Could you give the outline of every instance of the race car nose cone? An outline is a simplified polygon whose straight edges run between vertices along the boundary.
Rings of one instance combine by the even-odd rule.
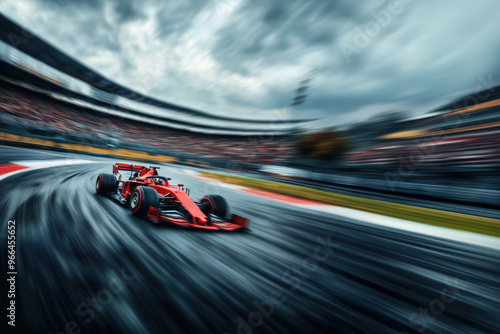
[[[198,222],[202,224],[206,224],[207,223],[207,219],[204,217],[199,217],[198,220]]]

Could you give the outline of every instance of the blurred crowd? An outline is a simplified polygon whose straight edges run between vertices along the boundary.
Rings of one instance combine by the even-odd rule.
[[[113,142],[115,147],[125,144],[138,145],[146,150],[156,149],[161,151],[183,153],[194,158],[201,157],[209,159],[226,159],[239,163],[264,165],[282,163],[289,159],[294,153],[292,141],[281,138],[261,138],[249,136],[217,136],[177,130],[115,117],[60,101],[41,94],[4,84],[0,84],[0,120],[4,125],[9,124],[27,129],[45,130],[57,134],[71,134],[77,137],[90,137]],[[396,166],[407,163],[426,166],[500,166],[500,126],[494,126],[500,119],[498,110],[476,110],[469,114],[462,125],[476,127],[470,131],[457,131],[450,121],[441,122],[437,120],[447,119],[444,115],[406,123],[404,130],[427,129],[431,135],[438,125],[443,129],[451,129],[451,132],[438,135],[384,139],[377,138],[382,132],[373,133],[366,129],[361,132],[372,144],[350,152],[346,156],[346,163],[362,166]],[[319,139],[315,138],[313,144],[317,144]]]
[[[362,164],[392,165],[410,162],[416,165],[446,165],[453,166],[500,165],[500,129],[493,129],[464,133],[434,137],[414,139],[393,140],[386,144],[382,144],[348,153],[348,162]]]
[[[145,150],[149,148],[156,148],[167,152],[171,151],[185,153],[194,157],[201,157],[217,159],[228,159],[235,162],[253,164],[270,164],[286,159],[290,153],[290,147],[286,140],[267,136],[266,138],[245,136],[235,137],[208,135],[176,130],[118,118],[75,106],[38,94],[3,85],[0,88],[0,120],[5,124],[11,124],[20,125],[27,128],[33,128],[77,135],[92,136],[99,138],[111,138],[118,143],[129,143],[144,146]]]

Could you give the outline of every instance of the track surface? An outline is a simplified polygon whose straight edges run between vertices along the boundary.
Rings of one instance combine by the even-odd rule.
[[[16,219],[17,270],[16,295],[16,329],[39,333],[55,333],[81,329],[85,333],[112,332],[135,333],[215,332],[219,333],[296,332],[397,333],[401,332],[442,333],[500,333],[498,314],[500,307],[500,251],[369,224],[277,202],[204,182],[191,176],[182,167],[164,166],[159,173],[190,187],[193,199],[215,192],[226,197],[233,212],[251,218],[251,231],[246,233],[211,233],[160,226],[132,216],[128,209],[109,199],[94,194],[94,181],[98,172],[110,172],[113,160],[88,165],[68,166],[28,171],[3,180],[0,184],[0,227],[3,283],[5,281],[7,220]],[[0,153],[9,152],[8,161],[38,159],[37,154],[1,147]],[[6,287],[4,283],[2,292],[3,326],[5,321]]]

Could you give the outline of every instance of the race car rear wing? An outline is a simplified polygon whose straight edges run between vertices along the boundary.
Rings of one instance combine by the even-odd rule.
[[[115,163],[115,165],[113,165],[113,172],[116,173],[121,170],[128,171],[140,171],[146,167],[138,165],[129,164],[121,163]]]
[[[158,174],[157,170],[161,168],[159,167],[152,167],[148,168],[144,166],[138,165],[129,164],[121,163],[115,163],[115,165],[113,165],[113,174],[114,174],[119,177],[119,181],[121,181],[122,177],[121,173],[118,171],[130,171],[131,173],[131,179],[133,176],[134,172],[138,172],[136,176],[142,176],[149,172],[153,170],[153,175],[158,175]]]

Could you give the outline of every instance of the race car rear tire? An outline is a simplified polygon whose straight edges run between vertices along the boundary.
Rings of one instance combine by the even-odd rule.
[[[148,187],[142,186],[138,186],[133,192],[130,196],[129,201],[130,205],[130,209],[133,214],[140,217],[146,214],[151,206],[158,207],[159,200],[157,192],[153,189]]]
[[[112,174],[111,174],[102,173],[98,175],[96,182],[96,192],[99,194],[105,194],[116,190],[117,185],[117,181],[116,177]]]
[[[227,203],[223,197],[219,195],[207,195],[200,200],[200,208],[206,215],[210,214],[214,214],[221,218],[225,218],[228,211],[228,207]]]

